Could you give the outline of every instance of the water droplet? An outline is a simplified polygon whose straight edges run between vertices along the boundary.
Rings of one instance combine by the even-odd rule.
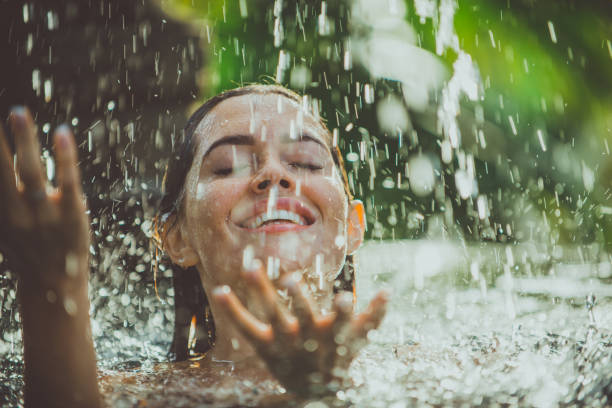
[[[355,152],[349,152],[346,157],[346,160],[349,162],[355,162],[359,160],[359,154]]]
[[[28,23],[29,22],[29,18],[30,16],[28,4],[24,4],[22,8],[23,21],[24,23]]]
[[[410,121],[407,112],[401,99],[393,95],[389,95],[388,97],[378,103],[377,108],[377,116],[382,129],[392,135],[396,135],[398,130],[405,131],[410,128]]]
[[[46,298],[48,302],[53,304],[54,303],[57,301],[57,294],[52,290],[48,290],[46,293]]]
[[[311,71],[307,66],[303,65],[297,65],[291,70],[290,79],[290,83],[291,87],[298,89],[304,89],[310,84],[311,80]]]
[[[44,92],[44,98],[45,102],[50,102],[50,101],[52,97],[53,89],[53,85],[52,80],[48,79],[46,79],[43,86]]]
[[[73,316],[75,316],[78,310],[77,304],[76,303],[74,299],[70,297],[66,297],[64,300],[63,304],[64,308],[68,315]]]
[[[415,195],[422,197],[428,195],[433,191],[435,184],[434,168],[430,160],[425,156],[421,155],[412,158],[408,164],[408,176],[411,189]]]

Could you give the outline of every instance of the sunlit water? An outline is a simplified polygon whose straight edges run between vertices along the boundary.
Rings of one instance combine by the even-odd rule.
[[[475,247],[428,241],[407,241],[391,243],[369,243],[361,250],[358,280],[358,307],[362,307],[378,289],[387,288],[394,292],[386,320],[378,331],[370,333],[371,343],[350,368],[354,386],[337,394],[338,399],[355,406],[379,407],[466,405],[531,406],[544,407],[564,405],[605,406],[612,391],[611,334],[612,320],[612,271],[605,255],[588,248],[565,249],[564,253],[550,254],[534,245],[510,246],[497,244]],[[271,380],[258,384],[248,381],[228,386],[208,383],[206,374],[186,365],[176,371],[170,365],[153,366],[164,361],[172,333],[171,302],[162,303],[146,285],[136,287],[129,303],[121,293],[96,281],[92,284],[93,325],[102,376],[122,374],[123,381],[105,387],[107,401],[113,406],[135,406],[143,397],[152,406],[228,406],[232,396],[239,394],[243,405],[254,404],[261,392],[282,395],[282,389]],[[18,407],[22,383],[19,343],[3,342],[2,405]],[[219,366],[231,377],[232,367]],[[133,314],[122,323],[121,313]],[[531,275],[520,278],[528,268]],[[139,305],[142,313],[136,318]]]

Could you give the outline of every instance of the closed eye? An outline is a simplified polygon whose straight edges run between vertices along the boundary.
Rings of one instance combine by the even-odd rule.
[[[245,164],[237,165],[230,167],[220,167],[212,171],[214,175],[222,177],[234,175],[239,176],[250,174],[252,170],[252,166],[250,162]]]
[[[310,163],[308,163],[292,162],[288,164],[292,167],[300,169],[304,169],[308,170],[313,171],[321,170],[323,167],[319,165]]]
[[[226,176],[232,174],[233,170],[232,168],[221,168],[213,171],[214,174],[217,175],[222,176]]]

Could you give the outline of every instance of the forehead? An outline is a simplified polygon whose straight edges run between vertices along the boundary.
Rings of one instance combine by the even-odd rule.
[[[323,142],[328,143],[329,135],[324,126],[310,113],[304,110],[298,102],[282,94],[270,93],[250,93],[245,95],[233,96],[221,102],[210,111],[198,126],[195,133],[201,147],[209,145],[219,138],[226,136],[239,134],[246,135],[252,134],[261,135],[262,127],[266,127],[266,136],[272,138],[289,133],[291,126],[302,126],[303,131],[309,131],[313,137],[319,137]]]

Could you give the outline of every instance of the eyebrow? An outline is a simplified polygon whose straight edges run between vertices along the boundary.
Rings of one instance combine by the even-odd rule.
[[[208,155],[209,155],[211,151],[220,146],[225,145],[254,145],[255,143],[253,136],[249,135],[229,135],[231,136],[226,136],[219,139],[212,143],[204,155],[203,159]]]
[[[211,151],[220,146],[225,145],[255,145],[255,138],[251,135],[230,135],[221,138],[212,143],[210,147],[207,150],[203,157],[203,159],[207,157],[211,152]],[[327,149],[327,147],[322,141],[317,138],[303,132],[298,139],[292,139],[288,137],[283,138],[283,143],[287,143],[304,142],[308,141],[316,143]]]
[[[319,139],[315,137],[311,136],[307,133],[301,133],[299,137],[295,139],[291,139],[291,138],[287,136],[288,137],[283,138],[283,143],[289,143],[302,142],[309,141],[314,142],[320,145],[324,148],[327,149],[327,145],[325,144]]]

